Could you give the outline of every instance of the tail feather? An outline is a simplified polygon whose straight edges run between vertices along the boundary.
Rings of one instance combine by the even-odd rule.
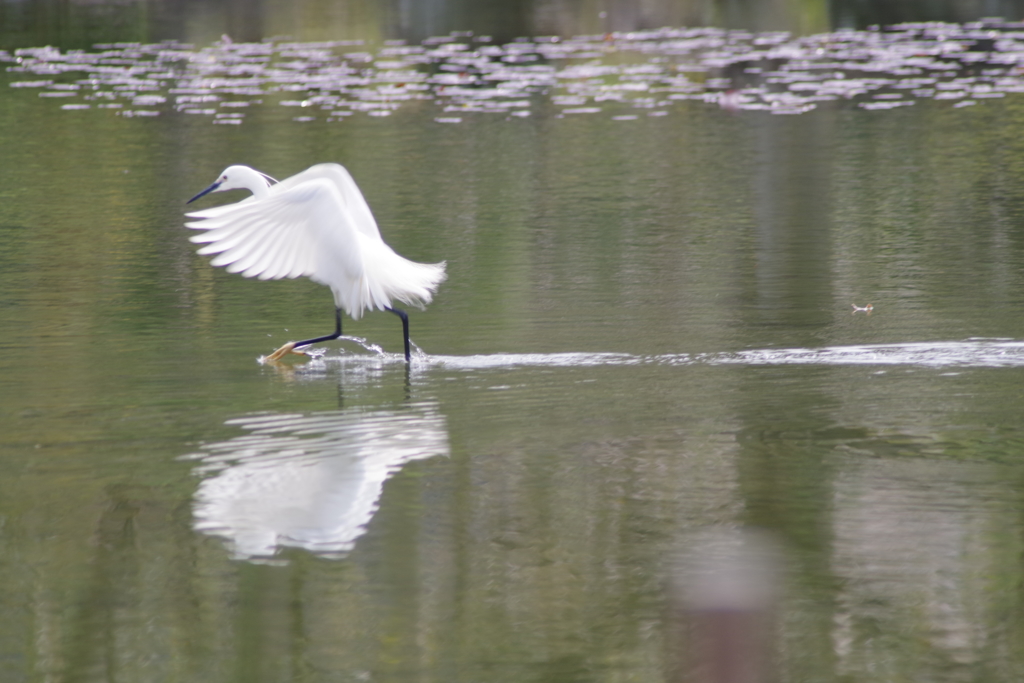
[[[378,250],[370,257],[364,258],[362,276],[357,281],[332,283],[336,304],[348,313],[354,319],[360,318],[365,310],[391,308],[394,301],[421,308],[430,303],[438,287],[446,278],[446,263],[424,264],[405,259],[383,244],[384,249]]]

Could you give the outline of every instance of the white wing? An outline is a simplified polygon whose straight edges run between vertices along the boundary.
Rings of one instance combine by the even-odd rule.
[[[343,166],[335,163],[324,163],[315,165],[304,171],[282,181],[273,187],[282,186],[287,187],[316,179],[325,179],[334,184],[338,191],[352,221],[354,228],[368,237],[382,239],[379,230],[370,208],[351,175]]]
[[[204,255],[217,254],[210,265],[227,267],[227,271],[261,279],[275,279],[307,276],[334,289],[337,297],[337,287],[360,281],[363,274],[361,252],[354,221],[334,183],[322,178],[312,178],[301,182],[285,181],[271,187],[268,196],[259,199],[252,197],[237,203],[185,214],[191,218],[203,219],[186,223],[187,227],[207,231],[190,239],[193,243],[207,244],[197,252]]]

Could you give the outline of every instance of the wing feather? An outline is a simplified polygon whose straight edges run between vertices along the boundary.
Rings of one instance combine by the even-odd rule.
[[[216,243],[219,255],[212,260],[211,264],[217,266],[231,266],[244,260],[255,251],[259,250],[274,231],[274,225],[264,220],[240,230],[223,243],[219,241]],[[229,268],[229,272],[237,272],[237,269]]]
[[[306,182],[315,179],[325,179],[331,182],[338,190],[342,203],[346,209],[353,228],[368,237],[381,239],[379,229],[368,204],[351,175],[344,166],[334,163],[324,163],[315,165],[304,171],[282,181],[278,185],[289,186]]]
[[[274,226],[263,221],[241,224],[231,230],[223,229],[217,234],[203,236],[209,244],[198,251],[203,255],[214,254],[222,254],[214,265],[224,265],[238,259],[246,253],[248,249],[268,231]]]
[[[238,258],[226,266],[227,272],[239,273],[246,277],[253,277],[267,268],[265,261],[268,253],[271,259],[275,256],[272,252],[280,238],[280,234],[273,231],[267,231],[260,235],[261,239],[249,245],[245,253],[238,256]]]
[[[276,272],[281,269],[283,260],[287,257],[286,251],[288,247],[287,233],[283,231],[271,231],[256,250],[254,249],[245,262],[236,264],[237,269],[246,277],[259,277],[264,273],[270,271]]]
[[[204,231],[189,238],[193,243],[204,245],[197,251],[204,255],[216,254],[210,263],[245,276],[266,279],[292,278],[306,276],[331,287],[337,304],[351,314],[374,305],[374,301],[368,301],[364,278],[361,239],[356,235],[365,230],[367,215],[374,231],[377,227],[360,193],[361,208],[339,188],[336,169],[348,176],[342,167],[331,164],[336,168],[302,173],[271,187],[266,195],[259,198],[251,197],[240,202],[189,213],[186,227]]]
[[[304,259],[303,248],[297,244],[291,241],[287,252],[282,260],[280,269],[274,274],[266,273],[261,277],[265,279],[284,278],[293,278],[301,275],[301,263]]]
[[[295,254],[295,243],[284,238],[282,233],[282,237],[278,240],[276,249],[278,257],[275,259],[268,259],[265,267],[260,272],[251,274],[261,280],[275,279],[279,279],[287,276],[291,269]]]
[[[276,225],[268,221],[263,221],[258,229],[252,231],[245,241],[240,243],[232,249],[223,253],[219,258],[228,263],[227,268],[228,272],[240,272],[246,277],[251,277],[254,273],[243,272],[248,270],[255,265],[268,253],[273,257],[273,251],[278,245],[282,238],[291,236],[288,231],[278,229]]]

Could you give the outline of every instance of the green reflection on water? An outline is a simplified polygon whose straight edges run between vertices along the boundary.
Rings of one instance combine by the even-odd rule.
[[[661,0],[643,3],[582,0],[566,3],[515,0],[506,2],[374,2],[366,0],[281,2],[277,0],[240,3],[220,0],[176,0],[156,2],[94,3],[63,3],[44,0],[0,3],[0,47],[11,48],[55,44],[67,49],[83,49],[102,42],[158,42],[169,38],[206,45],[226,34],[239,41],[256,41],[275,36],[286,36],[299,41],[362,40],[372,43],[390,39],[417,41],[455,31],[486,35],[501,43],[525,36],[599,34],[611,31],[629,31],[672,26],[722,26],[760,30],[790,30],[803,35],[830,29],[830,4],[821,0],[773,0],[769,2],[722,3],[716,0]],[[955,20],[965,21],[971,16],[950,16]]]
[[[162,0],[158,2],[68,3],[42,0],[0,3],[0,48],[58,45],[66,49],[84,49],[103,42],[157,42],[170,38],[203,45],[211,43],[225,33],[240,41],[256,41],[279,35],[302,41],[345,40],[381,41],[398,38],[415,42],[454,31],[488,35],[501,44],[523,36],[600,34],[612,31],[632,31],[672,26],[715,26],[761,31],[786,31],[806,35],[838,28],[855,28],[918,21],[968,22],[995,15],[1013,21],[1022,19],[1021,6],[1012,2],[979,4],[972,2],[935,3],[922,0],[882,3],[812,0],[743,0],[735,3],[718,0],[657,0],[639,4],[627,0],[558,2],[527,0],[500,2],[395,2],[304,0],[293,2],[266,0],[241,4],[223,0]]]

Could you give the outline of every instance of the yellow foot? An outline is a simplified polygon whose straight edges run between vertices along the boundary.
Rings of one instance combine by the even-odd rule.
[[[295,350],[295,342],[288,342],[271,354],[263,358],[264,361],[278,361],[286,355],[290,353],[303,356],[308,355],[300,350]]]

